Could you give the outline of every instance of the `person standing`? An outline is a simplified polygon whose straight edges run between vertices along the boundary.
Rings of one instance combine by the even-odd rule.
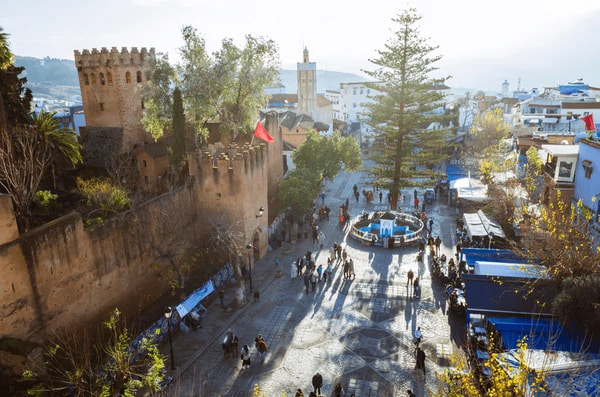
[[[266,343],[262,337],[263,336],[259,334],[256,339],[255,346],[261,359],[261,361],[264,361],[267,350],[267,346]]]
[[[420,328],[419,326],[415,332],[415,342],[416,348],[419,348],[419,346],[422,340],[422,332]]]
[[[302,390],[298,388],[296,393],[295,396],[296,397],[304,397]]]
[[[323,270],[322,266],[320,263],[318,267],[317,266],[318,280],[320,281],[322,276]]]
[[[435,243],[436,250],[436,254],[438,255],[440,254],[441,240],[439,236],[436,236],[434,243]]]
[[[348,260],[349,269],[348,270],[348,278],[352,277],[352,281],[353,280],[355,279],[354,266],[353,260],[352,258]]]
[[[333,270],[332,265],[330,261],[328,261],[328,264],[325,272],[327,275],[329,282],[333,281],[332,280],[332,272]]]
[[[304,276],[304,282],[306,289],[306,294],[310,293],[309,292],[310,278],[310,273],[307,271]]]
[[[338,382],[335,387],[334,390],[334,396],[337,397],[343,397],[344,395],[344,390],[341,384],[341,383]]]
[[[410,397],[416,397],[416,395],[411,391],[413,390],[409,389],[407,391],[407,396]]]
[[[343,279],[346,280],[349,276],[349,262],[347,261],[345,261],[343,267],[344,274]]]
[[[426,356],[425,352],[421,349],[417,347],[416,358],[416,369],[420,369],[422,370],[424,375],[426,375],[425,362]]]
[[[343,249],[342,254],[342,260],[345,262],[347,259],[347,253],[345,249]]]
[[[317,277],[316,272],[312,272],[311,281],[312,288],[311,292],[315,290],[316,288],[317,281]]]
[[[409,285],[410,284],[414,289],[413,284],[413,280],[414,274],[412,270],[413,269],[409,269],[408,273],[407,274],[407,289]]]
[[[321,393],[321,388],[323,384],[323,379],[320,373],[319,372],[315,372],[317,373],[312,377],[312,384],[314,389],[314,393],[317,393],[319,396]]]
[[[419,199],[416,197],[415,196],[414,203],[414,207],[415,211],[418,211],[419,205]]]
[[[379,200],[381,204],[382,202],[382,200],[383,194],[380,190],[379,193]]]
[[[242,349],[241,356],[242,363],[242,367],[240,372],[244,370],[245,369],[249,369],[251,364],[249,348],[248,345],[244,345]]]

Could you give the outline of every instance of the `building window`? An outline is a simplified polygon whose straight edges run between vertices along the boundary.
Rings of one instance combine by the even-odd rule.
[[[131,74],[130,72],[126,72],[126,76],[125,74],[126,79],[126,83],[131,83]]]
[[[559,165],[559,172],[558,177],[561,178],[570,178],[573,164],[574,163],[570,162],[561,161]]]
[[[370,94],[370,89],[367,89],[367,95]]]
[[[145,160],[143,160],[143,167],[147,167],[147,161]]]
[[[356,108],[357,106],[357,104],[355,103],[353,103],[353,108]]]
[[[353,95],[356,95],[357,94],[357,90],[355,89],[353,89]]]
[[[141,109],[144,110],[145,108],[144,102],[145,101],[141,100]]]
[[[145,184],[148,185],[148,176],[144,176]]]
[[[143,82],[142,81],[142,75],[141,71],[137,71],[136,76],[138,84],[139,83]]]
[[[94,73],[93,72],[90,76],[91,80],[91,82],[94,86],[96,83],[96,77]]]
[[[592,174],[593,169],[592,162],[589,160],[583,160],[582,163],[584,170],[586,179],[590,179]]]
[[[84,83],[85,85],[89,85],[89,77],[87,73],[85,73],[84,76]]]
[[[99,103],[100,107],[100,111],[104,111],[104,104],[103,103]]]
[[[363,95],[363,89],[360,89],[360,95]]]
[[[105,85],[105,78],[103,73],[100,73],[99,76],[100,83],[101,85]]]
[[[112,85],[113,83],[112,78],[112,74],[109,72],[107,72],[107,81],[108,85]]]

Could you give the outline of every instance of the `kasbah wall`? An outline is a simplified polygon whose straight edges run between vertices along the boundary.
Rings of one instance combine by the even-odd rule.
[[[61,327],[67,326],[72,329],[99,324],[114,307],[118,307],[130,319],[169,288],[165,279],[158,270],[150,267],[153,256],[147,249],[148,233],[160,233],[167,224],[192,221],[192,227],[184,231],[192,239],[200,236],[205,229],[206,215],[223,210],[242,222],[247,241],[255,246],[255,259],[266,255],[268,243],[269,190],[277,184],[269,184],[271,166],[282,167],[282,155],[273,163],[269,157],[276,155],[282,146],[273,144],[228,149],[228,153],[212,156],[206,153],[188,153],[191,181],[185,186],[151,200],[135,210],[106,221],[90,229],[84,229],[80,214],[72,213],[19,236],[14,231],[1,234],[0,247],[0,337],[13,337],[38,341],[42,340]],[[3,195],[0,199],[0,225],[14,225],[14,215],[9,197]],[[277,142],[282,142],[276,114],[268,114],[266,127]],[[266,212],[257,218],[258,209],[262,206]],[[273,172],[274,178],[279,178],[279,172]]]

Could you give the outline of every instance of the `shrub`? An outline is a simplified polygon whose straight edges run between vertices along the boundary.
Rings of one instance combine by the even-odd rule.
[[[100,211],[105,213],[112,212],[119,212],[130,208],[131,204],[131,200],[129,196],[129,192],[124,189],[113,184],[109,179],[101,178],[97,178],[85,179],[77,178],[76,182],[77,186],[76,190],[84,195],[83,205],[87,210],[89,216],[94,212]]]

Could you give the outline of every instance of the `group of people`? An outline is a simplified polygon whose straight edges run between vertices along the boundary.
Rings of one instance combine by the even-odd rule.
[[[321,389],[323,386],[323,377],[318,371],[312,378],[313,391],[310,392],[308,396],[305,396],[301,388],[298,388],[296,392],[295,397],[316,397],[321,395]],[[333,392],[333,397],[344,397],[345,393],[342,384],[338,382],[335,386]],[[351,393],[350,397],[355,397],[355,393]]]
[[[223,350],[227,349],[235,357],[238,353],[239,338],[229,328],[223,342]],[[260,333],[255,339],[255,343],[254,345],[257,352],[262,361],[264,361],[268,350],[267,344]],[[241,350],[240,358],[242,362],[241,372],[246,369],[249,369],[251,365],[251,352],[248,344],[244,344]]]
[[[409,288],[409,284],[411,288],[412,286],[412,296],[415,298],[420,298],[421,291],[420,290],[419,279],[418,275],[415,279],[413,269],[409,269],[408,273],[407,274],[407,284],[406,286],[408,290]]]

